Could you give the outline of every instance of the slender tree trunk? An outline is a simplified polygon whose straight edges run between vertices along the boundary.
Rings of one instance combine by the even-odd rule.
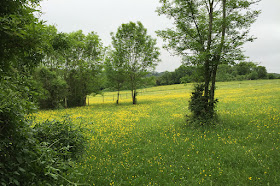
[[[207,101],[209,97],[209,92],[210,76],[210,72],[209,74],[210,70],[210,63],[208,59],[207,59],[204,65],[204,96],[206,100]]]
[[[118,88],[117,99],[116,104],[119,104],[119,97],[120,95],[119,90]]]
[[[216,77],[217,72],[218,64],[216,64],[213,66],[212,73],[212,77],[211,82],[212,82],[211,86],[210,95],[210,107],[211,111],[214,111],[215,93],[215,89]]]
[[[133,90],[132,96],[133,100],[133,104],[137,104],[136,96],[137,94],[136,90]]]
[[[136,92],[136,81],[135,83],[136,79],[135,74],[131,74],[131,78],[130,76],[131,82],[131,86],[132,100],[133,104],[136,104],[137,103],[136,98],[137,93]]]
[[[212,38],[213,20],[213,6],[214,0],[211,1],[209,0],[209,25],[207,47],[207,53],[204,66],[204,89],[205,107],[207,108],[205,108],[208,113],[209,109],[208,106],[209,98],[209,86],[211,78],[210,65],[210,58],[211,56],[210,51],[212,43]]]
[[[116,104],[119,104],[120,92],[120,87],[121,87],[119,83],[117,85],[117,91],[118,91],[117,95],[117,99]]]
[[[65,108],[67,108],[67,98],[66,96],[64,100],[65,102]]]
[[[223,17],[222,32],[221,41],[217,54],[214,58],[214,61],[212,73],[212,83],[210,93],[210,103],[211,109],[214,109],[215,95],[215,89],[216,77],[218,66],[219,65],[221,60],[221,56],[222,54],[225,41],[226,25],[226,1],[228,0],[223,0]]]

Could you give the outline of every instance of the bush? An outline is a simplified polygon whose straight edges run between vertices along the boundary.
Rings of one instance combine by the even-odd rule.
[[[193,82],[192,81],[192,77],[188,75],[185,76],[180,79],[181,83],[181,84],[185,84]]]
[[[76,159],[80,156],[84,149],[86,142],[85,138],[82,135],[81,130],[73,129],[72,124],[69,119],[62,122],[45,122],[41,124],[36,124],[34,130],[31,126],[31,122],[26,119],[26,115],[34,108],[34,104],[30,102],[28,97],[32,95],[31,88],[25,86],[16,79],[8,78],[0,80],[0,165],[0,185],[59,185],[64,183],[66,179],[59,179],[59,177],[63,178],[62,174],[67,170],[72,163],[71,158]]]
[[[62,176],[73,166],[74,162],[78,160],[83,154],[85,152],[85,148],[87,144],[87,140],[82,133],[82,129],[73,127],[74,125],[67,115],[63,121],[47,121],[40,123],[35,124],[34,129],[34,136],[37,140],[40,145],[41,153],[40,162],[45,162],[46,169],[44,174],[51,177],[53,181],[55,181],[56,185],[65,183],[67,184],[72,182]],[[75,177],[77,172],[71,173],[72,177]]]
[[[79,127],[74,128],[74,124],[73,124],[68,116],[65,116],[65,119],[62,121],[48,121],[48,120],[42,123],[37,123],[34,127],[35,133],[35,137],[41,144],[43,143],[48,145],[54,150],[58,153],[59,157],[65,160],[73,159],[77,160],[83,153],[85,150],[87,140],[86,139],[82,133],[82,129]]]
[[[198,84],[194,86],[194,90],[192,93],[191,98],[189,102],[189,108],[192,114],[191,116],[187,116],[189,117],[188,122],[193,123],[198,123],[201,125],[209,124],[210,123],[214,123],[212,122],[215,117],[215,111],[214,109],[218,100],[216,99],[213,104],[209,103],[209,100],[203,95],[204,89],[204,84]]]
[[[24,95],[28,95],[30,89],[18,83],[17,79],[8,78],[0,80],[0,160],[1,158],[0,167],[0,185],[36,185],[43,180],[47,180],[52,179],[45,175],[45,165],[41,161],[37,161],[41,155],[41,150],[36,140],[33,136],[34,134],[29,122],[25,118],[25,114],[29,112],[33,107],[32,103],[28,101],[27,97]],[[23,94],[19,89],[25,90]]]
[[[268,75],[268,79],[276,79],[277,78],[275,74],[269,73]]]
[[[255,71],[254,71],[249,74],[248,75],[248,80],[254,80],[258,79],[258,73]]]

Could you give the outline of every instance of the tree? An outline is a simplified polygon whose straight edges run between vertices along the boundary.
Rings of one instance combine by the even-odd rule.
[[[52,71],[45,67],[44,67],[37,69],[35,75],[36,80],[39,82],[44,90],[44,96],[41,96],[38,102],[41,109],[56,109],[63,106],[65,95],[66,97],[67,91],[67,85],[65,81],[59,76],[57,74],[55,71]]]
[[[48,41],[44,48],[44,58],[42,64],[52,71],[55,71],[58,76],[63,79],[67,82],[68,91],[64,98],[66,107],[83,106],[86,104],[86,96],[94,92],[99,91],[99,80],[98,76],[101,69],[101,62],[103,54],[103,49],[102,44],[98,35],[93,32],[86,35],[83,34],[81,30],[67,34],[68,33],[58,33],[55,27],[49,26],[46,30],[49,36]]]
[[[267,67],[261,66],[257,66],[256,69],[256,71],[258,75],[258,79],[266,79],[268,75],[266,68]]]
[[[250,73],[258,66],[252,62],[241,62],[237,64],[236,67],[236,68],[238,75],[245,75]]]
[[[230,65],[226,64],[222,64],[220,65],[219,66],[217,72],[217,76],[216,80],[219,81],[231,81],[235,79],[234,75],[233,74],[233,67]]]
[[[157,32],[164,40],[169,42],[165,47],[172,49],[178,54],[184,56],[190,64],[204,67],[201,75],[204,79],[202,96],[193,96],[203,101],[199,101],[202,105],[200,109],[204,110],[206,112],[198,112],[200,117],[208,117],[212,118],[214,115],[214,106],[217,101],[215,98],[215,85],[218,66],[221,64],[229,64],[244,59],[241,46],[248,41],[253,41],[253,37],[249,36],[249,30],[250,26],[256,19],[260,12],[251,9],[252,5],[256,4],[260,0],[178,0],[174,1],[168,0],[160,0],[162,6],[157,10],[160,15],[164,14],[173,19],[176,29],[174,30],[169,29]],[[196,90],[201,90],[201,86],[199,86]]]
[[[0,157],[1,161],[0,166],[0,185],[45,185],[57,183],[51,177],[46,174],[50,166],[45,162],[41,161],[43,151],[33,136],[33,130],[31,127],[31,123],[26,117],[28,113],[32,112],[35,108],[32,102],[37,93],[34,90],[32,78],[29,76],[36,66],[41,62],[43,44],[45,39],[44,26],[34,15],[35,9],[39,0],[1,0],[0,3]],[[46,151],[43,153],[50,153]]]
[[[112,38],[112,44],[114,48],[115,60],[119,63],[123,63],[120,65],[120,69],[123,69],[127,75],[128,84],[131,91],[132,95],[133,104],[137,104],[136,103],[137,88],[143,84],[143,79],[149,71],[153,70],[159,61],[158,56],[159,58],[159,50],[156,46],[156,40],[151,38],[151,36],[147,35],[147,29],[145,29],[141,22],[135,23],[131,22],[126,24],[122,24],[118,29],[115,35],[111,32]]]
[[[69,43],[69,47],[65,50],[65,62],[63,66],[64,70],[64,77],[69,87],[69,92],[67,98],[67,105],[71,107],[78,106],[82,106],[86,105],[86,96],[94,92],[99,92],[99,82],[98,75],[101,71],[101,62],[103,54],[103,49],[102,44],[97,34],[92,32],[85,36],[80,29],[80,31],[69,33],[67,37]]]
[[[67,34],[65,33],[59,33],[56,28],[57,27],[51,26],[47,26],[45,30],[45,31],[48,36],[47,40],[45,43],[43,50],[44,57],[42,63],[45,66],[52,70],[58,71],[59,69],[63,69],[65,66],[66,59],[65,59],[67,52],[70,47],[70,42]]]
[[[34,8],[38,4],[40,0],[16,0],[12,1],[8,0],[2,0],[0,3],[0,57],[0,79],[4,76],[12,76],[17,71],[24,72],[28,71],[36,66],[41,60],[43,56],[42,53],[42,44],[45,40],[44,27],[43,23],[38,21],[38,19],[34,16],[34,12],[39,12]]]
[[[105,72],[106,74],[108,87],[110,87],[115,89],[118,91],[116,103],[119,104],[120,90],[124,87],[127,77],[126,71],[125,70],[124,63],[117,57],[117,53],[112,51],[112,50],[107,51],[108,55],[105,60]]]

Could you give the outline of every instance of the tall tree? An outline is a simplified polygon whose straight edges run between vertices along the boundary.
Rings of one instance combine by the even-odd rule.
[[[84,106],[86,103],[86,96],[90,94],[99,90],[98,86],[98,75],[102,68],[101,63],[102,58],[103,54],[103,49],[101,41],[97,34],[92,32],[87,35],[85,35],[80,31],[70,33],[67,37],[69,41],[69,46],[66,50],[65,55],[65,65],[64,63],[65,79],[69,87],[69,93],[67,98],[68,102],[68,106],[72,107],[75,106]]]
[[[124,70],[128,77],[128,81],[130,89],[132,93],[132,98],[133,104],[137,104],[136,103],[137,88],[143,83],[143,79],[149,71],[153,70],[159,61],[159,50],[156,46],[156,40],[151,37],[152,36],[147,35],[147,30],[140,21],[135,23],[131,22],[129,23],[121,25],[115,35],[111,32],[112,38],[112,44],[114,48],[115,58],[118,62],[123,63],[120,67]]]
[[[0,70],[0,78],[4,76],[9,76],[15,74],[15,71],[19,71],[21,72],[28,71],[37,65],[41,60],[43,56],[42,53],[42,44],[45,38],[44,31],[44,25],[34,16],[34,12],[39,12],[34,8],[38,4],[40,0],[2,0],[0,3]]]
[[[109,49],[107,52],[108,55],[106,56],[105,61],[105,72],[107,79],[107,83],[108,87],[110,87],[116,89],[118,93],[116,103],[119,104],[120,92],[121,89],[125,87],[124,86],[127,78],[126,74],[127,75],[124,67],[124,63],[117,57],[116,52]]]
[[[214,107],[217,100],[215,98],[215,87],[217,71],[219,65],[225,63],[232,63],[244,59],[244,57],[242,50],[242,45],[248,41],[253,41],[253,37],[249,35],[249,29],[252,23],[254,23],[260,12],[250,8],[261,0],[178,0],[174,1],[168,0],[160,0],[162,6],[157,10],[160,15],[164,14],[173,19],[176,29],[170,29],[156,32],[166,41],[170,41],[165,47],[175,50],[177,54],[182,55],[186,58],[189,63],[203,67],[203,71],[201,75],[204,79],[203,86],[195,90],[202,91],[203,96],[200,96],[203,112],[199,112],[199,116],[208,116],[212,117],[214,114]]]

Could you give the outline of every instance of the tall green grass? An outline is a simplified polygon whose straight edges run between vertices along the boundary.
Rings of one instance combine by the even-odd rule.
[[[280,142],[280,121],[279,117],[280,109],[280,80],[264,80],[262,81],[250,81],[218,83],[216,96],[219,100],[217,109],[218,121],[215,126],[186,126],[185,115],[189,113],[188,108],[188,102],[192,86],[177,85],[149,88],[142,91],[138,98],[138,105],[132,105],[129,97],[120,100],[120,105],[116,105],[112,99],[103,100],[102,96],[90,97],[90,106],[54,111],[43,111],[36,114],[38,121],[48,119],[58,119],[68,113],[75,122],[89,129],[85,134],[90,139],[90,145],[87,150],[85,157],[70,170],[66,176],[73,182],[91,185],[216,185],[280,185]],[[117,94],[112,92],[104,94],[109,97]],[[76,171],[81,172],[80,176],[72,173]]]

